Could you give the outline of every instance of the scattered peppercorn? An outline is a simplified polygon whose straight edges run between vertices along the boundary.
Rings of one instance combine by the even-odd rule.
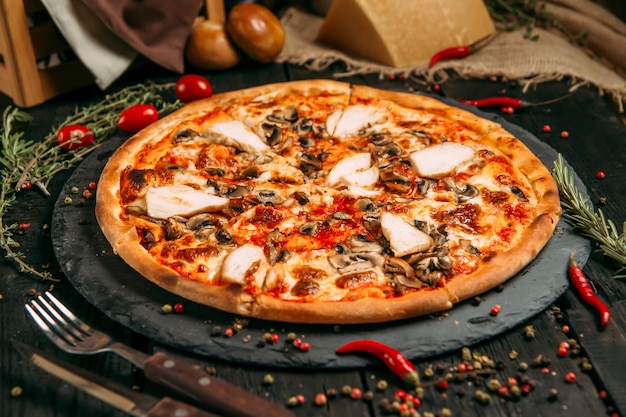
[[[557,399],[558,395],[558,390],[555,388],[550,388],[548,391],[548,398],[550,401],[554,401]]]
[[[166,314],[168,314],[172,312],[173,310],[173,308],[171,304],[164,304],[161,308],[162,312]]]
[[[314,404],[317,406],[322,406],[326,404],[327,402],[327,396],[323,393],[319,393],[315,395]]]
[[[368,390],[363,393],[363,399],[368,402],[371,402],[374,398],[374,394],[372,391]]]
[[[97,187],[97,183],[95,181],[91,181],[88,186],[91,189],[96,189]]]
[[[71,205],[73,202],[72,198],[70,196],[66,196],[64,199],[64,204],[67,205]]]
[[[526,338],[529,339],[534,339],[535,337],[535,330],[533,326],[532,325],[528,325],[524,327],[524,333]]]
[[[596,174],[596,178],[599,179],[603,179],[607,176],[606,175],[604,171],[598,171]]]
[[[20,386],[15,386],[11,388],[10,395],[13,397],[18,397],[22,395],[23,393],[23,388]]]
[[[563,138],[564,139],[569,137],[569,132],[567,131],[562,131],[560,135],[562,139]]]
[[[269,374],[265,374],[263,381],[263,383],[267,385],[271,385],[274,383],[274,379],[273,375]]]
[[[341,389],[341,391],[342,395],[347,396],[351,394],[352,388],[350,385],[344,385]]]
[[[495,316],[497,316],[501,311],[501,305],[497,304],[490,309],[490,315]]]
[[[362,396],[362,390],[358,388],[355,387],[354,389],[353,387],[350,393],[350,397],[355,400],[358,399],[360,399]]]
[[[178,313],[182,313],[184,311],[184,307],[182,303],[176,303],[173,308],[174,312]]]
[[[310,343],[306,342],[302,342],[299,347],[299,350],[303,352],[308,352],[311,348],[311,347]]]
[[[576,380],[576,374],[573,372],[568,372],[565,376],[564,378],[565,382],[570,383],[574,383]]]
[[[377,383],[376,387],[378,391],[383,391],[387,389],[388,387],[388,382],[385,380],[379,380]]]
[[[334,388],[329,388],[326,390],[326,394],[328,398],[333,398],[337,397],[338,393],[336,389]]]
[[[543,132],[548,133],[551,131],[551,126],[549,125],[544,125],[543,128]]]
[[[234,334],[234,329],[229,327],[230,328],[225,329],[224,334],[225,337],[229,338],[233,336]]]

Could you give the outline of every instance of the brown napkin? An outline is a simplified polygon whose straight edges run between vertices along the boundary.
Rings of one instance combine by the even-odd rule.
[[[192,27],[193,21],[197,17],[202,5],[202,0],[120,0],[116,1],[104,0],[83,0],[99,17],[105,25],[137,51],[155,63],[167,69],[180,73],[184,72],[184,47]]]

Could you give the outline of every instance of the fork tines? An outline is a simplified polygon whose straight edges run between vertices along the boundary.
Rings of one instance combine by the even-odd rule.
[[[90,327],[80,320],[54,296],[50,292],[46,292],[43,297],[40,295],[25,305],[26,310],[48,338],[57,344],[63,341],[72,346],[76,346],[77,342],[83,341],[84,337],[92,335]]]

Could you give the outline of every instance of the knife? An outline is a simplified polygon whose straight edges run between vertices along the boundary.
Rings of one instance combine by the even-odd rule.
[[[219,417],[218,415],[199,409],[191,405],[166,397],[159,399],[144,393],[136,392],[129,388],[54,357],[18,341],[11,340],[17,351],[29,359],[32,363],[51,374],[67,382],[77,388],[133,416],[158,417],[184,416],[189,417]]]
[[[184,361],[178,360],[160,351],[150,355],[116,342],[114,351],[121,356],[143,370],[146,377],[150,380],[162,386],[166,387],[197,404],[226,416],[237,417],[256,417],[260,415],[279,417],[295,417],[294,413],[286,408],[254,394],[224,380],[210,375],[199,367],[194,366]]]

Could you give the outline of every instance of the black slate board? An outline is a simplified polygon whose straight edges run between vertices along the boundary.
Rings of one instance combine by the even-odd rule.
[[[376,362],[366,357],[354,355],[338,356],[333,351],[342,344],[355,339],[372,338],[395,347],[412,360],[437,355],[494,337],[524,322],[550,305],[568,288],[566,265],[572,248],[577,250],[577,260],[583,265],[590,253],[589,241],[576,234],[568,223],[561,219],[553,237],[536,259],[507,283],[502,291],[492,290],[482,296],[483,302],[476,307],[469,302],[459,303],[447,315],[436,315],[382,324],[332,326],[328,325],[302,325],[249,319],[246,327],[230,338],[211,334],[216,325],[224,330],[241,317],[190,302],[165,291],[143,278],[116,256],[101,232],[94,216],[94,200],[86,200],[84,204],[76,204],[83,189],[87,188],[90,181],[96,181],[111,154],[126,138],[111,139],[87,157],[76,169],[65,185],[55,205],[52,220],[52,238],[54,251],[62,270],[76,289],[86,300],[112,319],[144,336],[167,345],[209,357],[240,363],[295,368],[329,368],[362,367]],[[548,167],[556,158],[556,152],[531,134],[497,116],[470,109],[482,117],[496,121],[525,143]],[[286,342],[288,332],[294,332],[311,343],[312,349],[304,354]],[[257,346],[257,341],[267,332],[278,332],[281,341],[274,345]],[[182,302],[186,310],[181,314],[162,314],[161,307],[167,303],[172,304]],[[495,317],[489,315],[490,308],[496,304],[502,305],[502,312]],[[65,203],[66,196],[71,196],[74,202],[70,206]],[[77,187],[80,193],[72,193],[72,187]]]

